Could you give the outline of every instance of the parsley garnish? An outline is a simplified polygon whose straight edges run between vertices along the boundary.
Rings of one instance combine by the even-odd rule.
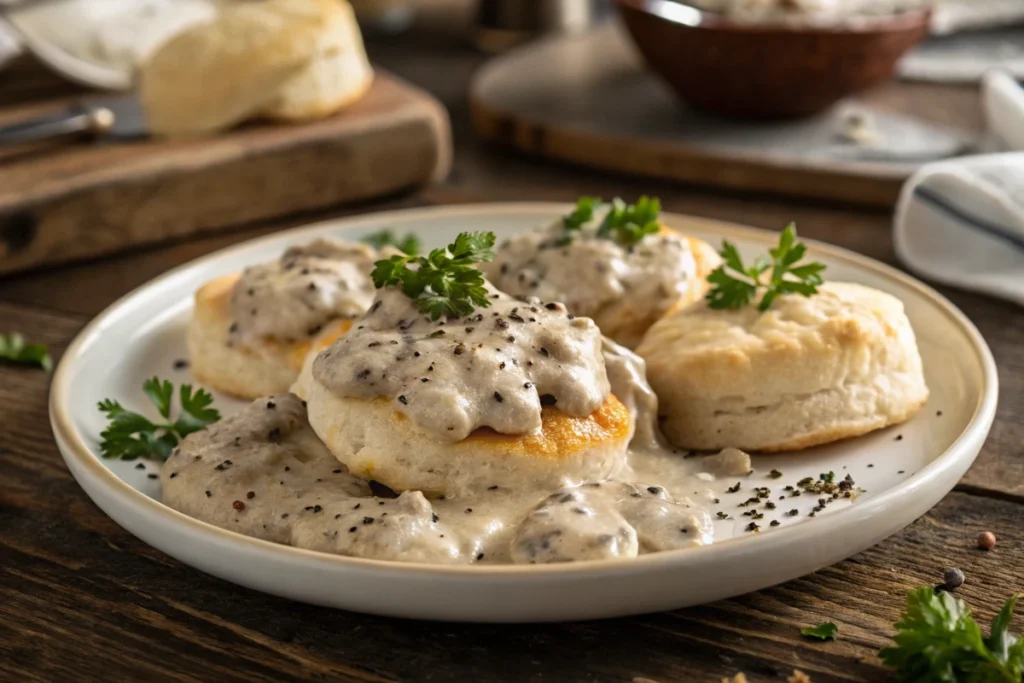
[[[572,242],[572,232],[581,230],[584,225],[592,220],[595,212],[602,204],[602,199],[599,197],[584,196],[579,198],[573,211],[569,214],[563,217],[563,224],[565,243]]]
[[[660,224],[657,219],[661,209],[660,199],[641,196],[634,205],[627,204],[618,198],[614,199],[610,209],[598,230],[598,236],[612,236],[619,244],[627,247],[636,245],[648,235],[655,234],[660,230]]]
[[[833,622],[827,622],[815,627],[809,627],[801,629],[801,633],[803,636],[824,641],[827,640],[835,640],[838,632],[838,628]]]
[[[636,246],[645,236],[659,232],[661,227],[657,219],[661,208],[659,199],[643,196],[633,205],[627,204],[620,198],[613,199],[597,231],[597,236],[615,241],[625,247]],[[584,196],[578,199],[574,210],[562,218],[563,233],[559,243],[568,244],[572,242],[576,233],[592,220],[598,209],[603,206],[603,200],[599,197]]]
[[[482,273],[473,266],[478,263],[493,260],[495,237],[492,232],[480,233],[462,233],[446,248],[432,250],[427,256],[393,256],[388,259],[377,261],[371,275],[376,287],[399,286],[406,296],[416,301],[420,310],[435,320],[443,316],[454,318],[465,317],[477,307],[485,308],[491,305]]]
[[[186,436],[220,419],[220,411],[210,407],[213,401],[211,394],[201,388],[193,392],[191,385],[182,384],[179,391],[181,411],[177,419],[172,422],[170,416],[174,388],[171,382],[154,377],[142,383],[143,391],[167,422],[158,425],[142,415],[124,409],[116,400],[105,399],[98,404],[99,410],[107,415],[109,422],[106,428],[101,434],[102,440],[100,447],[103,457],[133,460],[140,457],[166,460],[173,448]]]
[[[898,678],[903,681],[985,683],[1019,683],[1024,677],[1024,641],[1008,631],[1017,596],[1010,597],[992,623],[989,638],[984,637],[969,608],[963,601],[944,591],[936,592],[932,587],[923,587],[909,592],[905,609],[896,625],[895,646],[882,649],[878,655],[886,664],[896,670]]]
[[[724,240],[720,254],[726,262],[710,273],[707,279],[711,286],[706,296],[710,309],[737,309],[749,304],[755,297],[759,289],[763,289],[764,293],[758,307],[760,311],[767,311],[779,294],[793,293],[810,296],[816,293],[823,281],[821,275],[827,266],[818,262],[796,265],[804,256],[807,247],[801,242],[796,242],[796,227],[791,223],[781,233],[778,246],[769,250],[770,258],[758,257],[750,267],[745,266],[736,247]],[[771,272],[766,282],[763,276],[770,268]]]
[[[26,344],[22,335],[13,332],[6,334],[0,334],[0,360],[11,363],[36,366],[48,372],[52,369],[52,359],[45,345],[37,343]]]
[[[408,233],[403,237],[400,238],[389,229],[385,229],[371,234],[363,238],[363,242],[375,248],[380,249],[386,246],[391,246],[395,247],[408,255],[418,255],[421,251],[421,243],[418,237],[412,233]]]

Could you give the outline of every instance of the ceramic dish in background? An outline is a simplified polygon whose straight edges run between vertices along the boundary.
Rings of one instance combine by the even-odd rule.
[[[620,14],[637,47],[652,70],[659,74],[687,104],[707,112],[739,118],[762,119],[798,117],[818,113],[843,98],[889,79],[902,55],[929,34],[929,13],[921,9],[885,16],[865,16],[837,26],[742,24],[668,0],[617,0]]]
[[[446,566],[389,562],[331,555],[261,541],[197,521],[159,503],[159,483],[146,477],[157,468],[136,469],[134,462],[101,460],[97,437],[105,424],[95,404],[104,397],[118,398],[131,410],[142,406],[141,382],[155,374],[178,383],[192,381],[187,370],[174,370],[175,360],[186,356],[185,333],[195,289],[209,280],[279,256],[285,248],[326,234],[353,240],[383,228],[418,234],[427,247],[445,244],[461,231],[492,230],[500,240],[565,214],[572,207],[558,204],[498,204],[405,210],[324,223],[243,243],[177,268],[121,299],[93,320],[69,346],[55,374],[50,399],[51,423],[66,464],[86,492],[107,514],[137,537],[190,565],[240,585],[310,603],[370,613],[419,618],[489,622],[576,620],[666,610],[725,598],[792,579],[848,557],[886,538],[929,510],[955,485],[980,451],[996,409],[997,377],[991,354],[974,326],[941,295],[901,272],[839,248],[808,241],[809,255],[827,264],[830,279],[854,281],[884,290],[902,299],[918,336],[932,398],[910,422],[856,439],[797,453],[755,457],[754,485],[765,485],[768,471],[776,467],[792,480],[825,472],[850,473],[866,491],[851,504],[831,508],[813,519],[801,514],[759,534],[745,533],[743,516],[715,524],[721,541],[706,547],[607,561],[544,565]],[[728,238],[748,257],[778,243],[775,233],[664,213],[665,223],[716,245]],[[217,395],[217,405],[224,414],[237,410],[243,403]],[[817,502],[806,496],[786,502],[807,511]]]

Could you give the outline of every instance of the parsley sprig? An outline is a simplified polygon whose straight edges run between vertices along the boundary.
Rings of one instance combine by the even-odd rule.
[[[886,664],[895,669],[899,680],[927,683],[1020,683],[1024,678],[1024,641],[1009,631],[1017,595],[1010,598],[991,624],[990,635],[986,638],[975,621],[968,606],[961,600],[944,591],[936,592],[932,587],[923,587],[908,593],[906,608],[896,626],[898,632],[893,638],[895,645],[881,650],[878,655]]]
[[[598,230],[597,235],[602,237],[611,236],[620,244],[627,247],[636,245],[647,235],[656,234],[660,229],[660,225],[657,219],[661,209],[660,199],[641,196],[635,204],[626,204],[623,200],[616,198],[612,201],[610,209]]]
[[[21,334],[12,332],[7,334],[0,334],[0,360],[16,364],[36,366],[48,372],[52,369],[52,359],[45,345],[37,343],[26,343]]]
[[[377,249],[380,249],[386,246],[393,246],[408,255],[417,255],[421,253],[422,247],[420,240],[414,233],[408,233],[403,237],[398,237],[395,233],[388,229],[383,230],[370,234],[363,238],[363,242]]]
[[[736,246],[725,240],[720,253],[725,262],[709,274],[707,279],[711,286],[706,296],[710,309],[736,309],[747,305],[755,298],[759,290],[763,289],[764,293],[758,306],[760,311],[767,311],[779,294],[794,293],[809,296],[815,294],[823,281],[821,274],[827,266],[816,262],[797,265],[805,255],[806,247],[802,242],[797,242],[795,226],[791,223],[781,233],[777,247],[769,250],[770,258],[758,257],[751,266],[745,266]]]
[[[661,208],[659,199],[641,196],[635,204],[628,204],[619,198],[613,199],[596,232],[597,236],[612,240],[626,247],[635,246],[648,235],[657,233],[661,228],[658,218]],[[562,244],[570,244],[583,226],[592,220],[597,212],[604,204],[600,197],[585,196],[578,199],[574,210],[562,218],[563,229]]]
[[[801,628],[801,634],[806,637],[823,641],[836,639],[838,632],[838,627],[832,622],[825,622],[817,626]]]
[[[213,399],[210,393],[200,388],[193,392],[191,385],[182,384],[179,391],[180,413],[176,420],[170,420],[174,388],[171,382],[154,377],[143,382],[142,389],[166,422],[154,423],[143,415],[126,410],[119,402],[107,398],[99,402],[98,408],[110,419],[106,429],[102,431],[100,448],[103,457],[133,460],[141,457],[166,460],[173,448],[186,436],[220,419],[220,412],[211,406]]]
[[[442,317],[459,318],[471,314],[476,307],[487,308],[490,304],[483,275],[474,264],[493,260],[495,237],[492,232],[460,233],[453,243],[444,248],[432,250],[427,256],[393,256],[388,259],[377,261],[371,275],[377,288],[399,286],[405,295],[416,301],[418,308],[434,320]]]

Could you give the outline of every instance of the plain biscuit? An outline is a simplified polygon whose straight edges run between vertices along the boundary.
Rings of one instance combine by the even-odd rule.
[[[759,451],[797,450],[862,434],[909,419],[929,398],[915,336],[901,302],[893,296],[861,285],[829,282],[814,296],[786,295],[777,299],[772,308],[762,314],[755,305],[733,310],[711,310],[701,301],[655,323],[637,350],[647,363],[649,381],[659,397],[661,428],[670,441],[681,448],[718,449],[729,447]]]
[[[368,60],[355,16],[351,6],[342,0],[327,0],[325,7],[325,26],[317,41],[315,54],[300,72],[293,75],[279,88],[276,99],[260,113],[267,117],[291,121],[299,121],[326,117],[355,102],[369,90],[373,80],[373,71]]]

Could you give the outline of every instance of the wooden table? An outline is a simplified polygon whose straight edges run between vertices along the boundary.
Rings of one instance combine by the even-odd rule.
[[[1010,593],[1024,589],[1024,424],[1024,313],[1014,305],[949,289],[942,289],[977,324],[994,351],[1001,379],[1000,409],[990,437],[977,462],[954,492],[922,519],[876,547],[813,575],[747,596],[675,612],[593,623],[509,626],[436,624],[372,617],[304,605],[246,590],[189,568],[138,541],[101,512],[75,483],[57,452],[47,418],[48,376],[40,371],[0,366],[0,680],[154,680],[158,679],[400,681],[715,681],[743,670],[752,681],[783,680],[796,667],[812,675],[814,681],[873,681],[886,679],[875,653],[887,641],[908,589],[940,581],[944,567],[959,566],[969,577],[961,592],[986,623]],[[370,41],[371,56],[379,63],[436,93],[451,108],[456,138],[455,168],[447,182],[414,194],[271,225],[244,226],[228,234],[147,249],[99,261],[0,280],[0,331],[13,330],[50,345],[57,356],[86,322],[118,297],[171,267],[230,244],[312,219],[407,206],[498,200],[568,200],[580,194],[633,197],[645,192],[660,195],[667,209],[776,229],[794,219],[803,233],[894,264],[889,214],[636,182],[517,157],[479,146],[471,133],[464,91],[469,75],[485,58],[448,36],[434,34]],[[31,97],[63,87],[51,79],[22,80],[0,76],[0,96]],[[835,620],[842,634],[837,642],[820,644],[800,638],[799,627]],[[988,554],[975,549],[975,537],[984,529],[998,534],[999,546]]]

